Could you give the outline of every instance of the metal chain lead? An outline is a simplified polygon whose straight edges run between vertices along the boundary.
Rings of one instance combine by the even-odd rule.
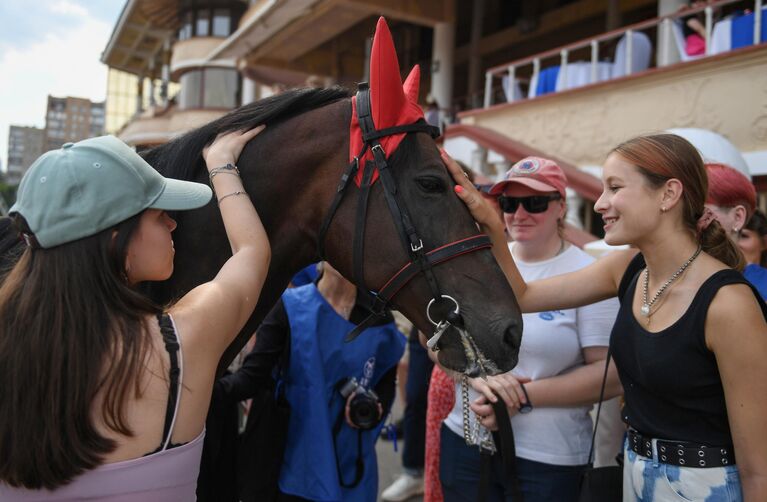
[[[485,427],[478,422],[480,421],[475,419],[474,424],[470,424],[468,380],[467,375],[462,375],[461,382],[462,407],[463,421],[463,431],[465,443],[469,446],[478,446],[481,450],[485,450],[494,454],[497,450],[491,432]]]
[[[463,421],[463,431],[465,443],[469,446],[473,444],[471,440],[471,436],[469,428],[470,426],[469,403],[467,376],[462,374],[461,381],[462,407]]]
[[[645,267],[645,272],[643,284],[643,304],[640,310],[642,315],[646,317],[650,317],[651,307],[671,283],[679,277],[686,269],[699,255],[702,249],[700,245],[693,255],[668,279],[654,295],[651,301],[648,302],[649,271],[649,267]]]

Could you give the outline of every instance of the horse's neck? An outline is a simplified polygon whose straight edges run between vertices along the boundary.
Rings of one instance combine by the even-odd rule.
[[[275,136],[266,145],[243,160],[254,165],[258,175],[245,178],[246,189],[252,196],[269,236],[272,247],[272,272],[283,271],[289,276],[317,259],[319,229],[335,192],[335,188],[347,163],[349,100],[344,100],[307,113],[278,125],[273,132]]]
[[[273,127],[268,138],[255,150],[246,150],[239,161],[246,190],[250,194],[269,236],[272,254],[269,273],[261,294],[256,310],[237,341],[230,346],[222,359],[222,364],[228,364],[248,339],[243,333],[254,330],[278,299],[295,273],[318,259],[318,232],[348,159],[348,142],[350,109],[349,100],[344,100],[307,113]]]

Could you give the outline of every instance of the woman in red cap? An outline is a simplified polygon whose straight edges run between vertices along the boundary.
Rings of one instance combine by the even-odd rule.
[[[512,284],[516,298],[524,313],[576,307],[618,295],[621,305],[611,336],[610,347],[625,394],[623,417],[629,428],[625,451],[623,501],[709,500],[753,502],[767,500],[767,367],[767,308],[754,288],[733,267],[742,262],[740,253],[705,205],[707,188],[706,172],[698,151],[683,138],[669,133],[634,138],[615,147],[606,159],[602,174],[604,190],[594,207],[603,217],[607,244],[631,244],[640,251],[615,252],[580,270],[548,279],[526,282],[507,249],[503,223],[494,209],[464,177],[452,159],[443,157],[457,184],[455,190],[494,242],[493,253]],[[489,428],[496,426],[489,403],[476,403],[471,406]]]
[[[469,446],[476,438],[464,438],[464,419],[469,418],[469,432],[483,426],[476,416],[463,411],[483,392],[491,393],[490,386],[499,390],[507,402],[515,437],[519,481],[526,502],[576,501],[581,474],[588,462],[592,425],[589,412],[593,403],[598,400],[610,333],[618,308],[618,302],[612,299],[579,308],[556,309],[523,315],[524,328],[518,366],[510,373],[471,380],[467,395],[462,388],[463,382],[456,383],[456,404],[442,427],[440,470],[445,502],[469,500],[476,495],[479,478],[480,453],[476,446]],[[506,231],[511,238],[509,249],[520,272],[527,282],[581,269],[594,261],[591,256],[566,241],[563,236],[566,211],[566,178],[561,168],[553,160],[537,157],[527,157],[514,164],[503,181],[492,186],[489,193],[496,198],[502,212]],[[499,467],[491,470],[488,491],[491,500],[502,500],[504,491],[503,480],[496,475],[503,470]],[[617,377],[613,377],[607,392],[610,399],[620,392]],[[497,455],[492,462],[502,464]]]

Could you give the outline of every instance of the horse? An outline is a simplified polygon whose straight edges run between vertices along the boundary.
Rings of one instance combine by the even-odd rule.
[[[516,366],[521,338],[521,313],[510,286],[490,252],[489,238],[477,234],[477,227],[468,210],[452,191],[455,184],[444,165],[418,102],[419,69],[414,67],[403,85],[393,41],[384,19],[379,19],[371,51],[370,86],[362,85],[354,98],[344,88],[294,89],[244,106],[160,146],[139,153],[164,176],[208,184],[208,175],[200,152],[219,134],[266,124],[267,128],[244,148],[238,162],[243,184],[259,213],[270,240],[272,261],[257,307],[243,329],[222,356],[217,373],[221,375],[253,333],[298,270],[323,258],[364,291],[372,291],[371,310],[380,314],[388,307],[401,311],[423,334],[435,331],[428,343],[444,367],[472,376],[501,373]],[[156,303],[167,305],[196,286],[212,279],[231,254],[220,213],[213,201],[200,209],[174,214],[175,271],[168,281],[143,286]],[[3,254],[12,261],[19,250]],[[0,240],[0,249],[7,249],[7,237]]]
[[[207,183],[207,173],[201,157],[202,149],[220,133],[266,124],[267,128],[244,149],[238,163],[245,189],[251,197],[269,236],[273,258],[256,310],[222,358],[218,370],[220,375],[237,355],[298,270],[319,260],[319,231],[346,163],[349,139],[347,132],[352,108],[348,91],[336,87],[324,89],[296,89],[247,105],[163,145],[139,153],[164,176]],[[476,350],[467,349],[465,338],[458,330],[448,330],[440,340],[438,358],[444,367],[473,376],[506,372],[516,365],[521,337],[521,313],[508,283],[489,250],[480,250],[437,265],[433,272],[443,289],[458,301],[466,333],[470,333]],[[461,201],[452,192],[454,184],[440,158],[435,142],[424,133],[408,133],[390,159],[395,182],[427,250],[477,233],[475,223]],[[220,214],[214,202],[200,209],[172,214],[179,224],[173,234],[175,249],[174,273],[168,281],[143,285],[147,294],[158,304],[168,304],[199,284],[212,279],[231,253]],[[380,183],[372,187],[365,227],[364,282],[368,285],[382,285],[407,262]],[[325,259],[347,278],[354,277],[352,244],[355,232],[355,193],[349,193],[339,207],[325,238]],[[391,307],[403,313],[422,333],[430,333],[434,327],[427,317],[427,305],[432,297],[425,278],[417,276],[394,296]],[[4,262],[15,262],[23,246],[12,230],[7,217],[2,222]],[[350,192],[360,191],[351,184]]]
[[[337,182],[347,164],[345,157],[349,142],[348,130],[352,109],[349,92],[336,87],[324,89],[296,89],[241,107],[212,122],[163,145],[141,153],[147,162],[165,176],[208,183],[200,151],[220,133],[267,124],[266,130],[244,148],[238,163],[242,179],[269,235],[273,259],[255,313],[222,357],[218,372],[225,369],[248,340],[298,270],[319,260],[319,229],[338,188]],[[457,330],[447,330],[441,340],[438,355],[441,365],[475,376],[483,371],[490,374],[508,371],[516,364],[521,335],[521,315],[511,288],[488,249],[462,255],[434,267],[434,273],[442,288],[458,301],[466,333],[470,333],[477,350],[466,350],[464,336]],[[389,161],[400,194],[427,250],[476,234],[476,225],[462,202],[452,193],[454,184],[431,137],[421,133],[408,133]],[[178,224],[173,236],[175,245],[175,272],[167,282],[150,284],[148,291],[153,300],[166,304],[201,283],[212,279],[231,253],[218,208],[212,203],[201,209],[173,214]],[[407,262],[380,183],[372,186],[365,225],[364,283],[378,289]],[[356,229],[354,201],[360,189],[351,184],[328,229],[324,245],[324,258],[347,278],[355,277],[352,244]],[[392,305],[425,334],[434,328],[427,317],[427,305],[432,296],[424,278],[418,275],[392,298]]]

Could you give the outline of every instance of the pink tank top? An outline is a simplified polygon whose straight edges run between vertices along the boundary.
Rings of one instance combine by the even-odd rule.
[[[0,484],[0,500],[4,502],[20,502],[43,501],[50,502],[85,501],[142,502],[183,502],[194,501],[202,451],[204,435],[204,430],[195,440],[181,446],[144,457],[100,466],[79,476],[71,483],[54,491],[17,489]]]
[[[180,372],[175,403],[170,429],[161,451],[142,457],[125,461],[102,465],[77,477],[69,484],[53,491],[20,489],[0,483],[0,502],[20,502],[43,501],[50,502],[91,501],[130,502],[184,502],[196,500],[196,488],[205,434],[204,429],[192,442],[166,450],[175,423],[183,377],[183,359],[179,339],[174,324],[172,330],[178,345],[178,351]]]

